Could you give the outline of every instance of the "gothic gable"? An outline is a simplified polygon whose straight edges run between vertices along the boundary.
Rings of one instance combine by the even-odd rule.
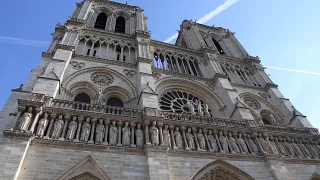
[[[74,165],[74,166],[64,173],[57,179],[59,180],[110,180],[110,179],[103,169],[101,168],[93,157],[89,155],[90,156],[88,156],[78,163]]]
[[[193,180],[210,180],[212,179],[227,180],[231,179],[236,180],[255,180],[251,176],[246,173],[238,168],[226,162],[221,160],[218,160],[211,163],[210,163],[197,172],[192,179]]]

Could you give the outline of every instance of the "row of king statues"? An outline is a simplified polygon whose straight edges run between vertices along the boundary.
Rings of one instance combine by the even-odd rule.
[[[90,117],[85,118],[74,116],[73,117],[60,115],[51,114],[51,120],[49,120],[49,113],[44,113],[43,117],[39,120],[35,133],[37,137],[51,139],[100,144],[114,146],[143,147],[145,144],[150,145],[158,145],[170,147],[172,149],[203,151],[208,151],[218,153],[247,154],[253,155],[270,154],[276,154],[289,157],[310,158],[320,158],[320,149],[319,142],[311,139],[301,139],[286,137],[281,137],[265,136],[261,133],[257,133],[247,134],[239,132],[227,132],[222,130],[204,129],[192,127],[182,127],[164,124],[160,122],[153,121],[150,125],[145,123],[143,125],[138,123],[132,123],[112,120],[94,119]],[[30,108],[22,115],[19,130],[24,131],[30,126],[32,117],[32,108]]]

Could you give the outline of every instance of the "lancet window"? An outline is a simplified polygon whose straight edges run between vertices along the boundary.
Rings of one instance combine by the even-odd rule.
[[[221,67],[223,71],[228,77],[228,78],[231,82],[236,84],[240,84],[258,87],[261,87],[260,83],[258,81],[254,75],[254,72],[247,68],[236,65],[232,65],[227,63],[220,63]]]
[[[202,116],[205,115],[211,117],[211,111],[206,103],[205,105],[204,102],[197,97],[189,93],[181,91],[170,91],[160,96],[159,102],[161,110],[165,112],[170,112],[183,114],[198,115]]]
[[[97,16],[97,20],[96,20],[94,28],[99,29],[100,29],[104,30],[106,26],[107,20],[107,15],[105,13],[101,13]]]
[[[219,52],[221,55],[225,55],[225,53],[221,46],[220,45],[218,41],[216,41],[213,37],[212,40],[216,48]]]
[[[102,39],[98,39],[87,36],[88,37],[83,37],[79,42],[77,47],[76,54],[80,55],[93,57],[106,59],[115,60],[123,62],[134,62],[136,57],[136,53],[134,48],[131,43],[120,43],[120,42],[116,40],[114,41]]]
[[[74,99],[74,101],[86,103],[90,103],[91,102],[91,98],[86,94],[85,93],[81,93],[77,95]]]
[[[120,16],[116,19],[115,33],[116,32],[121,33],[125,33],[125,24],[126,22],[124,17]]]
[[[199,66],[198,61],[192,57],[188,58],[184,57],[181,55],[175,56],[171,54],[167,55],[163,55],[163,53],[155,52],[154,55],[154,67],[160,69],[166,70],[174,72],[178,72],[197,76],[201,76],[201,74]]]

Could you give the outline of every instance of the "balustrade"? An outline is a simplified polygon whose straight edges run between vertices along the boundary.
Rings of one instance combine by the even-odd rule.
[[[63,108],[67,109],[71,109],[84,111],[88,111],[102,113],[113,115],[124,116],[137,117],[141,117],[142,115],[142,111],[138,110],[125,108],[119,107],[108,106],[104,105],[94,104],[90,104],[72,101],[68,101],[55,99],[51,103],[51,107]]]

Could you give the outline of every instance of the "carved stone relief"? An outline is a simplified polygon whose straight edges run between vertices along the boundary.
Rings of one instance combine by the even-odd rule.
[[[93,82],[98,85],[101,86],[106,86],[112,84],[114,80],[112,76],[108,74],[102,73],[94,73],[91,77],[92,82]]]
[[[85,63],[83,62],[78,62],[74,61],[70,63],[73,67],[73,69],[79,70],[83,68],[84,66],[85,68]]]
[[[136,72],[133,70],[124,69],[123,72],[128,78],[132,78],[135,74],[136,76]]]

